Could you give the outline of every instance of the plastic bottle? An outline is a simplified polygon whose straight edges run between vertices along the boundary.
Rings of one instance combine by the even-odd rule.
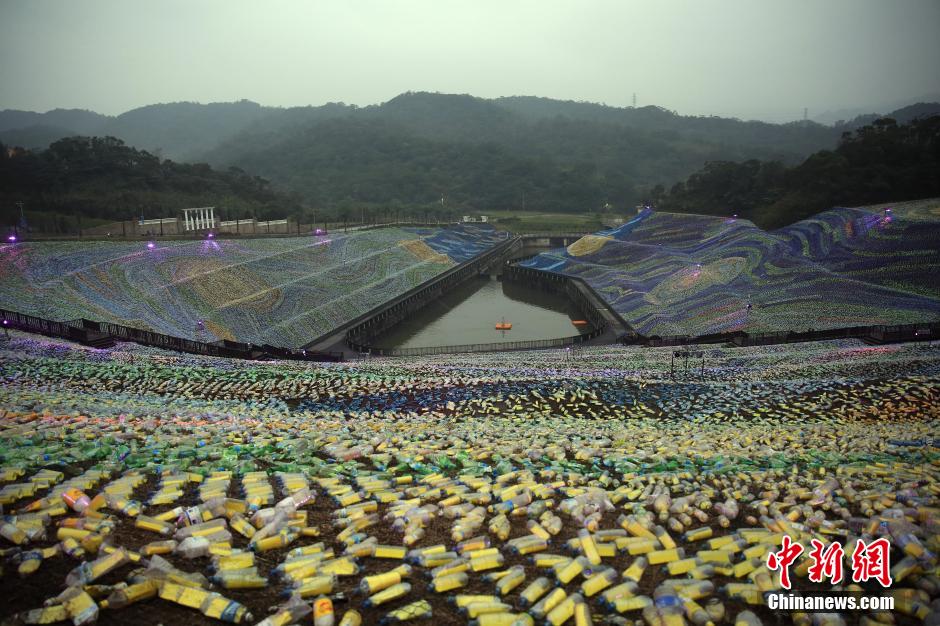
[[[235,511],[229,519],[231,527],[242,536],[248,539],[252,539],[256,532],[255,527],[241,514]]]
[[[504,514],[500,514],[491,519],[488,528],[489,532],[502,541],[506,541],[508,538],[511,531],[511,526],[507,517]]]
[[[15,525],[4,521],[0,526],[0,535],[15,545],[22,545],[27,539],[26,533]]]
[[[401,582],[402,578],[402,571],[397,568],[390,571],[363,577],[358,588],[359,593],[366,595],[371,595]],[[406,565],[402,567],[408,567],[410,572],[410,566]]]
[[[672,586],[663,584],[656,588],[653,597],[653,605],[643,609],[644,620],[651,626],[671,626],[684,624],[684,611],[681,599]]]
[[[705,609],[708,614],[711,621],[716,624],[719,624],[724,621],[726,613],[725,607],[719,598],[710,598],[705,606]]]
[[[505,596],[513,591],[517,587],[523,583],[525,579],[525,568],[519,564],[510,568],[506,574],[500,578],[496,585],[496,589],[500,596]]]
[[[436,592],[441,593],[453,590],[464,586],[468,583],[469,579],[466,573],[462,572],[452,574],[448,574],[432,579],[432,587]]]
[[[681,548],[671,548],[673,549],[659,550],[650,552],[646,554],[649,564],[655,565],[674,562],[685,558],[685,551]]]
[[[199,610],[208,617],[231,623],[251,622],[253,618],[246,607],[217,593],[169,582],[163,582],[158,593],[161,598]]]
[[[419,600],[398,609],[391,611],[381,618],[379,623],[383,625],[399,623],[412,620],[431,617],[432,613],[432,606],[425,600]]]
[[[189,536],[182,540],[174,549],[174,553],[178,554],[187,559],[191,559],[208,556],[211,542],[204,537]]]
[[[756,614],[748,610],[741,611],[735,619],[734,626],[762,626],[762,623]]]
[[[653,605],[653,599],[647,596],[631,596],[627,597],[621,597],[616,599],[613,604],[614,610],[621,614],[636,611],[645,611],[649,607]]]
[[[648,565],[648,561],[646,557],[641,556],[634,561],[622,574],[623,578],[639,583]]]
[[[103,576],[115,569],[129,562],[130,560],[127,553],[122,547],[110,554],[106,554],[93,561],[88,561],[84,562],[70,572],[66,577],[67,586],[86,585]]]
[[[87,624],[92,624],[97,621],[99,613],[99,609],[93,598],[79,586],[70,587],[70,588],[58,596],[74,626],[83,626]]]
[[[37,571],[43,560],[43,552],[40,550],[30,550],[19,554],[18,557],[19,564],[17,569],[20,577],[25,577],[34,573]]]
[[[568,596],[562,587],[556,587],[530,608],[528,612],[537,619],[542,619],[551,610],[563,601]]]
[[[66,622],[69,618],[69,614],[64,605],[59,604],[27,611],[17,614],[15,618],[19,623],[28,624],[51,624],[59,622]]]
[[[255,567],[245,569],[222,571],[211,577],[212,582],[220,585],[226,589],[254,589],[266,587],[268,583],[267,579],[259,575]]]
[[[90,504],[90,499],[84,492],[79,489],[74,487],[70,487],[62,492],[61,496],[63,501],[74,511],[81,514]]]
[[[590,609],[586,603],[582,601],[576,601],[574,611],[575,626],[593,626],[593,620],[591,614]]]
[[[630,581],[626,581],[611,587],[601,592],[601,596],[598,600],[599,605],[608,609],[612,608],[616,599],[631,597],[635,596],[639,588],[636,582]]]
[[[106,599],[99,603],[100,608],[115,609],[120,609],[139,601],[155,597],[159,589],[159,583],[155,580],[149,579],[142,582],[115,588]]]
[[[332,601],[329,597],[322,595],[317,597],[313,604],[313,618],[314,626],[334,626],[335,620],[334,609]]]
[[[169,536],[175,532],[176,528],[173,524],[144,515],[138,515],[135,519],[135,527],[158,533],[162,535]]]
[[[581,550],[584,555],[592,565],[599,565],[601,562],[601,558],[599,554],[593,537],[589,531],[585,529],[580,529],[578,532],[578,537],[580,541]]]
[[[362,622],[362,618],[359,612],[354,609],[350,609],[345,613],[340,621],[338,626],[361,626]]]
[[[551,589],[553,585],[549,579],[543,576],[536,579],[532,582],[520,593],[519,602],[519,606],[524,609],[538,601],[541,597]]]
[[[547,613],[545,617],[546,624],[553,626],[559,626],[571,618],[574,614],[576,604],[584,602],[580,594],[573,594],[566,598]]]
[[[611,569],[595,574],[581,583],[581,593],[586,597],[591,597],[595,595],[610,586],[618,580],[619,576],[615,570]]]
[[[471,559],[470,564],[471,569],[475,572],[479,572],[497,568],[502,566],[504,562],[504,557],[498,553],[494,555],[486,555],[475,559]]]
[[[687,620],[696,626],[707,626],[713,623],[709,614],[705,609],[693,599],[682,597],[681,601]]]
[[[367,608],[376,607],[388,602],[402,597],[411,592],[411,586],[409,583],[398,583],[371,596],[364,601],[363,606]]]
[[[292,593],[302,598],[307,598],[320,595],[327,595],[332,593],[338,578],[334,575],[318,575],[299,581],[299,585]],[[286,590],[283,595],[291,595],[291,590]]]
[[[312,612],[313,609],[311,605],[305,602],[297,600],[292,600],[286,604],[274,614],[257,623],[256,626],[287,626],[298,622]]]
[[[534,622],[532,616],[524,613],[519,614],[517,613],[504,612],[504,613],[481,614],[477,619],[469,621],[471,626],[533,626]]]
[[[143,545],[140,550],[140,553],[145,556],[168,554],[174,550],[178,544],[178,542],[172,539],[168,540],[156,541]]]
[[[513,607],[503,602],[489,601],[482,601],[480,602],[472,602],[459,609],[459,612],[466,615],[469,619],[474,619],[482,615],[486,614],[511,612]]]
[[[577,559],[571,559],[566,562],[558,564],[554,569],[555,576],[559,583],[563,585],[568,583],[583,572],[585,565],[591,565],[582,556]]]

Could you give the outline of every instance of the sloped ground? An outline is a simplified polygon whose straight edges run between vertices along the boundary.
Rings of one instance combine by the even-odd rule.
[[[481,252],[498,242],[500,234],[491,228],[457,226],[443,229],[380,229],[351,234],[271,239],[160,242],[149,248],[142,242],[26,242],[0,245],[0,307],[59,320],[82,318],[111,322],[197,340],[228,339],[296,348]]]
[[[583,277],[639,332],[646,335],[703,334],[741,330],[755,332],[821,329],[854,326],[930,322],[940,318],[940,200],[893,205],[890,213],[879,207],[834,209],[775,232],[764,232],[747,220],[644,211],[619,229],[597,233],[564,249],[552,251],[526,261],[523,265]]]
[[[495,595],[498,586],[486,575],[519,566],[525,581],[500,598],[515,612],[525,588],[541,575],[569,595],[580,591],[598,623],[657,622],[655,611],[601,603],[619,593],[659,600],[664,611],[695,586],[695,605],[684,602],[689,620],[704,621],[694,606],[712,611],[714,624],[733,624],[748,609],[767,624],[805,621],[803,614],[767,611],[760,596],[777,578],[763,563],[785,533],[806,545],[815,537],[854,547],[857,537],[890,539],[894,598],[890,622],[911,625],[936,610],[940,490],[940,343],[870,347],[851,341],[707,351],[704,371],[698,362],[670,376],[670,350],[613,348],[375,360],[359,364],[253,363],[177,355],[128,345],[98,351],[15,333],[0,345],[0,495],[12,524],[46,533],[16,547],[5,538],[3,619],[36,607],[64,590],[67,574],[93,555],[50,554],[33,574],[17,576],[22,550],[65,545],[56,536],[60,528],[89,523],[88,550],[100,539],[136,554],[164,536],[136,526],[136,517],[117,500],[83,518],[63,508],[65,487],[137,501],[144,515],[168,514],[170,534],[186,530],[175,507],[199,507],[225,528],[213,545],[217,552],[251,550],[215,496],[223,494],[229,508],[253,505],[274,515],[274,504],[293,493],[300,505],[286,520],[312,537],[285,531],[289,546],[257,552],[254,561],[261,589],[210,589],[248,608],[257,621],[280,607],[287,583],[269,576],[293,549],[323,542],[323,567],[347,567],[332,589],[338,616],[353,608],[371,625],[390,611],[424,600],[433,614],[417,623],[464,624],[468,621],[447,598],[454,593]],[[373,553],[373,544],[454,550],[477,535],[496,550],[474,558],[464,586],[447,593],[434,590],[430,564],[415,564],[404,596],[372,609],[354,592],[364,577],[402,564]],[[100,624],[219,623],[165,598],[149,598],[123,609],[99,608]],[[101,602],[122,582],[166,577],[146,558],[121,565],[85,589]],[[586,530],[603,552],[598,563],[569,580],[529,557],[551,554],[563,559],[589,555],[577,534]],[[210,576],[212,557],[168,553],[163,558],[189,575]],[[791,571],[795,589],[832,588],[808,582],[805,557]],[[875,614],[858,610],[839,617],[852,625]],[[610,577],[604,592],[588,595],[595,576]],[[673,572],[656,560],[681,558],[683,566]],[[527,543],[536,551],[521,555],[511,547]],[[685,554],[664,554],[672,540]],[[868,582],[868,593],[881,593],[878,583]],[[491,569],[481,568],[488,557],[499,563]],[[342,554],[357,554],[353,568]],[[304,502],[306,484],[316,497]]]

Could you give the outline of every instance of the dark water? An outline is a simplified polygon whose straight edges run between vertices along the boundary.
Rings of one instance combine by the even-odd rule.
[[[562,338],[589,331],[584,327],[575,327],[570,321],[584,318],[583,314],[564,296],[514,282],[478,278],[469,281],[432,303],[376,340],[376,345],[385,348],[408,348]],[[496,331],[494,325],[504,319],[513,325],[510,331]]]

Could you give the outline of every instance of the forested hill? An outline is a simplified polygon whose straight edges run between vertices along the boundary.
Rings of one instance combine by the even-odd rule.
[[[859,206],[940,196],[940,114],[901,124],[890,118],[882,118],[853,132],[846,132],[835,149],[819,151],[797,166],[789,167],[778,161],[711,162],[684,182],[677,183],[668,191],[658,188],[652,195],[657,207],[668,211],[728,216],[736,214],[766,228],[774,228],[789,224],[835,206]]]
[[[448,207],[460,209],[530,209],[576,212],[627,209],[648,198],[657,184],[669,188],[711,162],[760,160],[795,165],[816,151],[835,148],[841,134],[868,119],[861,119],[836,127],[801,121],[782,125],[715,117],[683,116],[658,107],[620,108],[596,104],[529,97],[486,99],[463,95],[406,92],[378,106],[360,107],[338,103],[314,107],[273,108],[246,101],[210,104],[182,103],[150,105],[111,118],[84,111],[55,110],[43,115],[19,111],[0,111],[0,142],[39,148],[64,133],[115,137],[160,159],[209,163],[218,170],[234,166],[270,180],[274,188],[295,194],[309,207],[336,210],[352,207],[432,207],[444,197]],[[927,103],[896,112],[899,120],[940,108]]]
[[[160,159],[149,153],[127,146],[115,138],[72,137],[56,141],[45,151],[25,151],[9,150],[0,143],[0,223],[7,225],[17,222],[16,203],[22,201],[28,213],[27,218],[32,226],[48,232],[73,230],[77,216],[102,220],[133,220],[142,214],[147,218],[175,215],[181,207],[213,205],[224,207],[226,217],[281,217],[298,212],[297,204],[285,195],[271,189],[268,181],[234,168],[220,172],[205,164],[183,164]],[[56,223],[68,219],[69,225]]]

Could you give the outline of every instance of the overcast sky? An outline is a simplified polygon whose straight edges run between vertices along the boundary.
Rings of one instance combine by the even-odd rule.
[[[656,104],[686,114],[711,114],[782,121],[797,119],[808,106],[811,117],[832,109],[877,107],[940,91],[940,0],[625,0],[615,1],[407,0],[262,0],[0,0],[0,109],[86,108],[111,115],[154,102],[254,100],[266,105],[289,106],[341,101],[363,105],[383,102],[404,91],[436,91],[481,96],[534,95],[629,106],[635,91],[638,105]]]

